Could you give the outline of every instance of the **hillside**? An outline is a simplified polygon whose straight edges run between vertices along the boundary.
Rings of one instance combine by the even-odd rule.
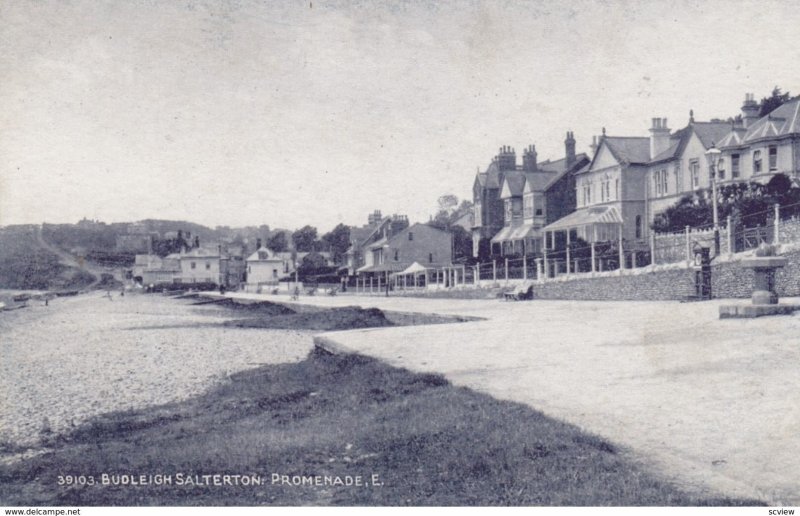
[[[47,248],[40,240],[38,226],[30,225],[0,227],[0,289],[67,290],[86,287],[95,281],[95,276],[87,271],[65,264],[59,255]]]

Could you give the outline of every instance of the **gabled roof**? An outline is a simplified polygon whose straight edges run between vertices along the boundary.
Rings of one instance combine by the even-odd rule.
[[[656,163],[680,158],[687,146],[693,134],[696,134],[698,138],[706,149],[719,142],[727,135],[732,125],[728,122],[691,122],[689,125],[677,131],[670,136],[671,143],[669,147],[650,160],[650,163]]]
[[[567,159],[566,157],[553,161],[547,160],[537,164],[538,168],[545,171],[558,173],[562,173],[574,168],[576,164],[580,163],[583,160],[588,160],[589,158],[587,154],[583,153],[578,153],[575,160],[570,166],[567,166]]]
[[[643,164],[650,161],[650,139],[647,137],[609,137],[607,136],[602,138],[601,143],[606,145],[618,161],[633,164]]]
[[[502,199],[512,197],[522,197],[526,179],[526,174],[520,171],[516,170],[514,171],[510,171],[506,173],[503,182],[502,190],[500,198]]]
[[[698,136],[703,144],[707,149],[718,142],[726,136],[730,131],[731,124],[728,122],[694,122],[691,126],[694,131]]]
[[[262,246],[248,257],[246,261],[250,262],[253,261],[278,261],[282,259],[274,252],[268,248]]]
[[[743,127],[738,126],[731,129],[726,136],[725,136],[716,143],[717,148],[733,147],[741,145],[744,143],[744,137],[748,130]]]
[[[748,127],[747,132],[743,139],[745,143],[767,138],[774,138],[792,134],[800,134],[800,99],[796,99],[782,105],[766,116],[761,118]]]

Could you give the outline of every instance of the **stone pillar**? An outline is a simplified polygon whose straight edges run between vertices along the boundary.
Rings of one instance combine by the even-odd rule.
[[[622,232],[622,226],[620,224],[618,234],[618,242],[619,264],[619,273],[622,274],[622,272],[625,267],[625,259],[623,243]]]
[[[508,269],[509,261],[507,257],[505,258],[504,267],[504,275],[506,283],[507,283],[508,279]]]
[[[591,242],[590,247],[591,245],[591,272],[594,273],[596,272],[596,259],[595,242]]]
[[[637,260],[637,255],[636,251],[632,251],[632,261],[631,268],[634,269],[636,268]]]
[[[780,206],[777,202],[774,206],[774,232],[773,245],[779,245],[780,243],[779,226],[780,228]]]
[[[497,279],[496,270],[496,259],[493,259],[492,264],[492,269],[493,267],[492,273],[493,277],[492,278],[495,283]]]
[[[537,258],[535,259],[536,267],[536,279],[540,281],[544,279],[543,277],[542,268],[542,260],[541,258]]]
[[[527,280],[527,255],[523,255],[523,280]]]
[[[727,220],[727,250],[729,256],[733,254],[733,230],[732,217],[728,215]]]
[[[649,237],[650,245],[650,256],[651,258],[650,265],[654,265],[655,263],[655,235],[654,231],[650,230],[650,239]]]
[[[544,267],[543,269],[544,273],[544,277],[547,278],[549,277],[548,270],[547,250],[546,247],[543,251],[543,263]]]
[[[571,231],[568,229],[566,232],[566,258],[565,262],[566,270],[566,274],[568,275],[570,274],[571,260],[571,255],[570,242],[571,244],[570,235]]]
[[[475,267],[474,265],[474,271],[473,284],[477,286],[479,281],[479,279],[480,265],[476,265]]]
[[[685,249],[686,259],[687,265],[691,265],[693,261],[691,253],[690,236],[690,226],[686,225],[685,228]]]

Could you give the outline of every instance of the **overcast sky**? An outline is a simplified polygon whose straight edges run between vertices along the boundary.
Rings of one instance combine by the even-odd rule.
[[[574,130],[579,150],[587,152],[593,134],[646,136],[650,117],[667,117],[673,130],[686,124],[690,107],[698,120],[736,115],[747,91],[761,99],[776,86],[800,94],[800,12],[795,1],[649,2],[636,1],[363,3],[220,1],[10,1],[0,2],[0,224],[78,221],[83,216],[110,222],[156,218],[185,219],[209,225],[268,225],[291,228],[311,224],[326,232],[338,223],[361,224],[374,208],[425,222],[443,193],[469,198],[476,168],[485,168],[501,144],[521,149],[535,142],[541,159],[562,157],[565,131]]]

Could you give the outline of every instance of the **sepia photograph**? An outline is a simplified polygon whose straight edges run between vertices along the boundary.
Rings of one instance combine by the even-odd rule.
[[[800,4],[790,0],[331,0],[4,0],[0,5],[0,501],[6,515],[165,514],[199,508],[382,508],[525,507],[544,514],[563,507],[610,515],[615,508],[790,516],[800,505]]]

